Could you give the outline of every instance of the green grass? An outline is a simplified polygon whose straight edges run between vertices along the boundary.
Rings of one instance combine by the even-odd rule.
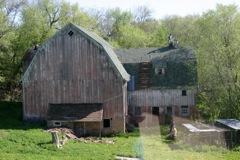
[[[209,149],[212,147],[208,146],[206,151],[204,151],[204,147],[200,147],[199,150],[196,149],[186,145],[187,144],[182,145],[181,142],[173,142],[169,140],[169,142],[162,142],[164,141],[163,139],[160,143],[156,136],[142,136],[143,141],[145,141],[143,145],[144,145],[144,157],[147,159],[154,159],[154,157],[162,157],[158,159],[163,159],[176,160],[174,159],[183,160],[212,160],[223,159],[224,155],[225,154],[220,153],[221,149],[213,150]],[[158,150],[157,152],[155,151]]]
[[[139,135],[138,131],[128,134],[119,134],[112,137],[102,137],[105,139],[113,139],[116,141],[115,144],[91,143],[78,142],[73,140],[68,140],[62,148],[58,149],[55,144],[52,144],[51,134],[47,132],[43,132],[42,128],[46,126],[26,124],[24,124],[21,119],[22,115],[22,108],[21,103],[13,102],[0,102],[0,159],[7,159],[5,160],[14,159],[36,159],[57,159],[59,160],[64,159],[89,160],[93,159],[94,160],[98,159],[103,160],[114,159],[116,155],[120,155],[134,157],[139,157],[140,154],[138,150],[137,146]]]
[[[182,141],[177,139],[176,141],[170,140],[168,133],[169,129],[169,126],[160,126],[161,132],[161,137],[153,134],[151,134],[151,131],[147,132],[145,131],[142,135],[141,133],[142,144],[144,152],[144,159],[149,160],[157,159],[162,160],[195,160],[239,160],[240,158],[240,149],[235,147],[235,151],[231,151],[221,147],[204,145],[200,145],[194,146],[190,144],[187,144]]]
[[[62,148],[58,149],[51,141],[51,134],[47,132],[43,132],[42,128],[46,126],[25,124],[21,121],[22,113],[21,103],[13,102],[0,102],[0,160],[36,160],[41,159],[56,160],[66,160],[70,159],[79,160],[112,160],[118,155],[133,157],[140,157],[145,159],[143,160],[176,160],[174,159],[183,160],[220,160],[224,159],[229,160],[240,159],[240,149],[237,147],[232,151],[214,146],[191,146],[180,141],[173,141],[168,139],[168,126],[161,126],[161,136],[159,135],[151,134],[151,130],[143,132],[136,130],[135,132],[126,134],[120,134],[110,137],[102,137],[105,139],[114,139],[116,144],[90,143],[78,142],[70,139]],[[159,128],[154,128],[158,130],[160,134]]]
[[[113,159],[118,154],[126,156],[136,157],[139,153],[135,152],[133,147],[136,143],[137,137],[131,136],[131,138],[122,137],[120,136],[110,137],[108,138],[116,140],[115,144],[92,143],[88,143],[78,142],[73,140],[69,140],[62,148],[58,149],[55,145],[51,143],[51,133],[44,132],[40,129],[18,130],[13,130],[7,129],[9,130],[0,130],[0,136],[1,134],[0,143],[1,143],[0,148],[0,159],[42,159],[43,157],[47,157],[47,159],[84,159],[82,160],[89,159]]]

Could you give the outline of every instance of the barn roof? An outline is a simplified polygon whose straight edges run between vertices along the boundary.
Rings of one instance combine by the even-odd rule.
[[[106,41],[99,36],[93,32],[87,30],[83,28],[72,23],[68,23],[67,25],[60,30],[51,38],[41,45],[39,49],[45,47],[51,39],[59,34],[64,30],[71,28],[75,29],[74,30],[79,32],[91,41],[103,48],[110,61],[111,61],[115,68],[114,69],[118,72],[119,72],[121,76],[124,80],[129,81],[130,79],[130,75],[128,74],[119,60],[118,57],[114,51],[112,46]],[[30,64],[27,69],[22,78],[22,81],[31,66],[31,64]],[[36,55],[38,54],[38,50],[35,54]],[[33,63],[34,59],[34,57],[32,61],[31,63]]]
[[[182,62],[191,60],[195,60],[195,49],[192,47],[181,47],[176,49],[172,47],[163,47],[161,48],[154,47],[150,48],[141,48],[121,49],[114,49],[114,50],[118,56],[118,57],[123,64],[128,63],[135,63],[148,62],[148,61],[152,63],[155,68],[156,65],[156,67],[170,61],[175,62]]]
[[[101,103],[91,103],[87,104],[85,103],[83,104],[50,104],[48,110],[48,116],[47,120],[50,121],[54,121],[52,120],[59,121],[73,121],[92,122],[98,122],[102,121],[103,108]]]
[[[219,123],[220,123],[232,129],[236,130],[240,130],[240,121],[235,119],[219,119],[215,121]]]
[[[162,47],[142,48],[120,49],[114,49],[119,58],[127,72],[134,77],[134,83],[136,88],[139,88],[139,80],[141,77],[139,76],[140,62],[149,62],[151,66],[149,87],[158,89],[159,88],[167,88],[171,89],[180,88],[191,88],[196,86],[197,82],[197,64],[195,56],[195,48],[190,46],[176,48],[170,46],[166,47]],[[165,69],[165,75],[156,75],[154,69],[159,68]]]
[[[124,80],[125,79],[127,81],[131,80],[130,79],[130,75],[128,74],[119,60],[118,57],[113,49],[113,48],[109,43],[99,36],[93,32],[87,30],[79,26],[73,25],[75,24],[70,23],[69,25],[71,25],[79,29],[79,31],[81,31],[87,35],[88,35],[90,39],[98,43],[103,47],[107,54],[107,55],[113,63],[115,66],[117,70],[118,70]]]

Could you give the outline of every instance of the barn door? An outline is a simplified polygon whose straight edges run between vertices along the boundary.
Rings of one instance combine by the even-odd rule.
[[[152,121],[153,125],[158,125],[159,123],[159,107],[152,107]]]
[[[84,136],[85,132],[85,123],[83,122],[78,122],[74,123],[74,131],[78,137]]]
[[[158,117],[159,113],[159,107],[152,107],[152,113],[153,115],[157,115]]]
[[[170,107],[167,107],[167,113],[165,114],[169,115],[173,115],[173,111],[172,107],[168,106]]]

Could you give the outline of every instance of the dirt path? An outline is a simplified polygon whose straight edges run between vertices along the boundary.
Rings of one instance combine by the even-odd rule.
[[[161,146],[169,145],[168,146],[171,151],[172,150],[176,150],[181,149],[175,143],[171,143],[167,144],[163,142],[162,143],[160,130],[159,125],[160,127],[158,116],[155,116],[151,114],[145,114],[145,119],[139,123],[140,138],[141,138],[143,150],[144,159],[151,159],[155,156],[152,155],[158,156],[165,153],[161,150]],[[195,123],[195,122],[185,118],[178,117],[174,117],[175,126],[179,131],[184,129],[184,127],[182,124],[186,123],[191,124]],[[160,157],[156,157],[155,159],[161,159]]]
[[[139,127],[140,137],[142,145],[142,149],[143,153],[142,154],[144,158],[144,160],[153,159],[153,158],[157,160],[158,158],[155,156],[159,155],[160,147],[158,146],[162,143],[161,141],[161,137],[159,125],[159,121],[157,116],[147,115],[146,114],[146,118],[140,123],[139,122]]]

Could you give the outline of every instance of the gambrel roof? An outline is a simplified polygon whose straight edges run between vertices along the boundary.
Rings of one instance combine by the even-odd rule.
[[[96,45],[105,50],[105,52],[108,58],[112,63],[115,71],[119,72],[123,80],[128,81],[129,81],[130,77],[122,65],[113,49],[113,47],[107,42],[99,36],[93,32],[87,30],[79,26],[74,25],[73,23],[69,23],[55,34],[54,36],[49,39],[43,44],[40,46],[38,50],[43,49],[46,47],[53,37],[58,36],[61,32],[72,29],[80,33],[81,34]],[[35,55],[27,69],[22,78],[23,81],[24,79],[29,72],[29,71],[32,66],[31,64],[34,63],[34,58],[35,60],[37,53],[38,55],[38,51],[36,51]]]

